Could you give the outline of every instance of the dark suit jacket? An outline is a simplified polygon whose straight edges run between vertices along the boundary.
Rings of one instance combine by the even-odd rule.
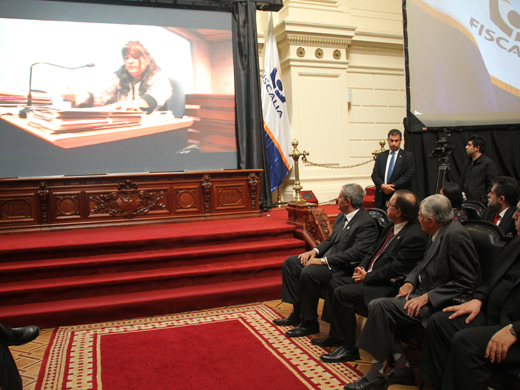
[[[415,288],[421,287],[428,295],[429,303],[421,309],[422,326],[426,326],[426,322],[433,313],[451,304],[452,298],[475,288],[482,282],[477,253],[469,234],[463,226],[457,221],[452,221],[442,227],[424,258],[410,273],[405,281],[413,284]],[[419,282],[419,275],[422,281]]]
[[[511,206],[506,212],[499,225],[505,235],[511,232],[513,236],[517,236],[517,231],[515,226],[515,222],[513,216],[516,210],[516,206]],[[487,208],[483,216],[483,220],[493,222],[494,217],[496,213],[491,209]]]
[[[364,208],[360,208],[344,230],[345,214],[342,212],[337,216],[333,226],[333,231],[331,236],[317,247],[320,257],[327,257],[327,262],[334,273],[340,270],[350,270],[350,263],[364,257],[364,256],[378,237],[378,229],[375,220]]]
[[[395,162],[393,171],[388,184],[395,184],[395,190],[404,189],[411,189],[412,181],[415,171],[415,159],[413,153],[400,149],[397,158]],[[385,177],[386,166],[389,154],[389,150],[378,154],[375,163],[371,177],[376,187],[375,200],[375,207],[385,209],[385,203],[391,196],[383,193],[380,186],[385,183]]]
[[[493,290],[504,277],[504,276],[512,265],[520,260],[520,237],[516,236],[510,242],[504,250],[498,257],[497,261],[501,265],[496,272],[493,278],[488,281],[474,291],[474,298],[478,299],[483,302],[483,310],[486,308],[488,299]],[[508,297],[502,306],[502,313],[505,313],[508,320],[500,324],[502,327],[512,323],[517,333],[520,328],[520,294],[510,293]],[[518,280],[511,291],[516,292],[520,291],[520,280]],[[504,320],[504,316],[502,315],[502,319]]]
[[[390,279],[402,275],[408,274],[424,256],[424,252],[427,240],[427,235],[422,229],[418,221],[407,223],[380,254],[373,267],[372,271],[366,274],[364,282],[364,302],[366,306],[373,299],[391,295],[395,292],[395,288],[390,284]],[[383,245],[391,229],[395,228],[392,221],[385,228],[381,235],[381,239],[374,245],[359,265],[367,271],[374,257]]]

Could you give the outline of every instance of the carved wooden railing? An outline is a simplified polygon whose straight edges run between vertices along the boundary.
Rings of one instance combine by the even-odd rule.
[[[139,224],[164,223],[170,222],[260,216],[259,200],[262,183],[260,176],[261,170],[230,170],[224,171],[95,176],[86,176],[38,179],[0,179],[0,233],[59,230],[109,226],[129,226]]]
[[[332,222],[324,210],[313,205],[309,204],[300,205],[302,204],[289,203],[286,208],[288,215],[288,223],[296,226],[295,237],[299,238],[305,241],[308,249],[313,248],[328,238],[331,234],[333,221]]]

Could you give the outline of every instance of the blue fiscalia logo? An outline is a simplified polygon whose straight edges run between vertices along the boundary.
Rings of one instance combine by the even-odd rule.
[[[275,110],[281,119],[283,113],[283,107],[281,107],[281,104],[285,103],[286,99],[283,93],[283,84],[278,67],[274,67],[268,76],[265,71],[263,77],[263,82],[265,86],[266,91],[268,94]]]
[[[283,83],[280,77],[279,73],[280,73],[277,67],[275,67],[270,74],[272,85],[274,88],[274,92],[278,97],[281,101],[284,104],[286,100],[284,95],[282,95],[283,89]]]

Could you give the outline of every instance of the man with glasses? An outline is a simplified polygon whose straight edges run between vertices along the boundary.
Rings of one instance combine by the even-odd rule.
[[[359,305],[366,307],[372,299],[390,296],[395,296],[395,289],[390,282],[392,278],[409,273],[423,257],[426,244],[427,235],[423,232],[417,220],[419,203],[414,193],[406,190],[397,190],[387,204],[388,216],[391,221],[385,228],[379,241],[375,243],[356,269],[352,277],[334,279],[328,284],[327,293],[322,319],[331,324],[329,335],[322,339],[312,339],[312,344],[325,347],[340,346],[334,352],[320,356],[323,361],[333,363],[359,359],[359,350],[355,347],[357,322],[356,315]]]
[[[375,200],[375,208],[385,209],[386,200],[387,202],[396,190],[403,189],[411,189],[412,182],[415,171],[415,161],[413,153],[400,149],[402,138],[402,132],[396,129],[392,129],[388,134],[388,141],[389,150],[378,154],[375,163],[371,177],[376,187]]]

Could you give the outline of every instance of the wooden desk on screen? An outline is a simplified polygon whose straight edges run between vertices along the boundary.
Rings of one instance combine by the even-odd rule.
[[[11,115],[2,116],[1,118],[7,122],[40,138],[56,146],[66,149],[98,144],[138,137],[186,128],[191,126],[194,122],[193,118],[188,117],[178,118],[153,114],[138,126],[125,127],[70,133],[54,133],[29,125],[28,119],[24,119]]]

